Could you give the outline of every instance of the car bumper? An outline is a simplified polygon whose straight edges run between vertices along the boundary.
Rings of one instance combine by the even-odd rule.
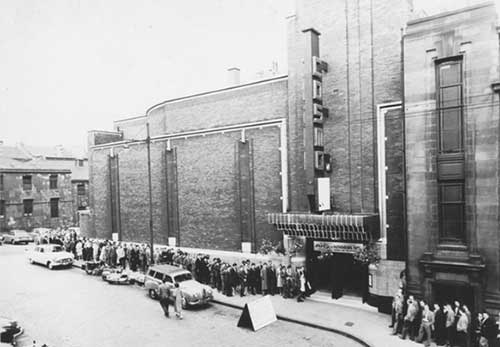
[[[71,266],[73,263],[73,261],[56,261],[58,262],[54,262],[53,266],[58,267]]]
[[[206,297],[206,298],[191,300],[187,301],[187,304],[190,306],[197,306],[204,305],[212,301],[213,299],[213,297]]]

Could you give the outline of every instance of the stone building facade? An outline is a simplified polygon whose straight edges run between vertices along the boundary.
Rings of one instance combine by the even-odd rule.
[[[15,228],[29,231],[37,227],[53,228],[69,226],[75,226],[78,222],[78,210],[88,209],[88,163],[86,159],[78,159],[68,156],[66,152],[63,156],[43,153],[33,147],[29,147],[21,144],[14,146],[0,145],[0,233]]]
[[[461,300],[477,311],[485,308],[497,312],[500,308],[500,277],[499,190],[500,163],[499,158],[499,117],[498,96],[495,91],[499,77],[499,38],[495,7],[491,2],[409,22],[404,40],[405,108],[408,226],[408,287],[410,292],[432,301]]]

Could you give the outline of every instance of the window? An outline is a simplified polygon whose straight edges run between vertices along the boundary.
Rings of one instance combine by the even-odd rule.
[[[440,222],[440,234],[442,241],[449,241],[464,240],[464,213],[465,209],[464,194],[464,182],[458,182],[448,183],[439,183],[439,198],[440,202],[439,206]]]
[[[462,63],[461,59],[455,59],[442,62],[437,65],[437,92],[439,123],[439,151],[442,153],[459,152],[463,151],[463,122],[462,111],[463,101],[462,78]]]
[[[23,199],[24,213],[26,215],[31,215],[33,212],[33,199],[25,199],[24,201]]]
[[[148,275],[152,277],[155,277],[156,272],[153,270],[149,270],[149,271]]]
[[[159,280],[163,281],[163,279],[164,275],[160,272],[156,272],[154,278]]]
[[[78,162],[78,166],[81,167],[85,166],[84,165],[84,160],[79,159],[77,162]]]
[[[52,218],[56,218],[59,217],[59,199],[57,198],[51,198],[50,201],[51,216]]]
[[[3,191],[4,189],[4,175],[2,174],[0,174],[0,191]]]
[[[50,189],[57,189],[58,177],[57,173],[52,175],[51,174],[49,178],[50,182]]]
[[[172,278],[170,276],[166,275],[165,276],[165,281],[169,283],[173,283]]]
[[[0,200],[0,217],[3,217],[5,214],[5,202],[4,200]]]
[[[85,184],[81,183],[80,183],[78,184],[77,185],[77,195],[81,196],[86,194]]]
[[[23,190],[30,191],[28,190],[32,190],[32,176],[30,175],[25,175],[22,177],[23,181]]]

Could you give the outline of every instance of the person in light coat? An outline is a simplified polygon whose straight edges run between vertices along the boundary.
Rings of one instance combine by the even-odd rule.
[[[182,302],[183,298],[181,290],[178,283],[175,283],[174,296],[174,307],[176,315],[178,319],[182,319],[183,318],[182,313]]]

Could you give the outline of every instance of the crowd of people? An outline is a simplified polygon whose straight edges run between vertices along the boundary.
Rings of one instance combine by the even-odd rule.
[[[211,259],[209,255],[200,254],[193,256],[179,250],[169,249],[162,251],[159,257],[159,261],[184,267],[193,273],[195,279],[216,289],[223,294],[227,296],[240,295],[240,296],[261,294],[264,295],[281,295],[285,298],[292,298],[297,296],[297,300],[301,302],[309,292],[311,288],[307,281],[304,267],[299,267],[294,269],[291,265],[275,264],[271,261],[255,263],[248,260],[242,260],[240,264],[224,262],[222,259],[216,257]]]
[[[271,261],[252,262],[247,259],[238,264],[225,262],[220,258],[212,258],[208,255],[201,254],[195,255],[171,248],[154,249],[153,257],[155,264],[169,264],[179,266],[189,270],[198,281],[208,285],[227,296],[240,295],[280,295],[284,298],[296,298],[301,303],[310,293],[312,288],[307,278],[304,267],[294,267],[290,265],[276,264]],[[64,246],[67,251],[73,253],[77,260],[98,262],[110,267],[119,267],[145,273],[151,264],[151,248],[146,244],[119,242],[107,240],[97,240],[79,236],[73,231],[69,232],[59,231],[54,231],[42,238],[40,243],[55,243]]]
[[[401,288],[394,297],[392,307],[392,335],[398,335],[402,339],[409,338],[414,341],[429,346],[432,340],[439,346],[480,347],[500,347],[499,323],[486,312],[477,313],[477,317],[473,317],[469,308],[458,301],[442,305],[438,304],[431,305],[423,300],[417,300],[411,295],[405,297]]]

